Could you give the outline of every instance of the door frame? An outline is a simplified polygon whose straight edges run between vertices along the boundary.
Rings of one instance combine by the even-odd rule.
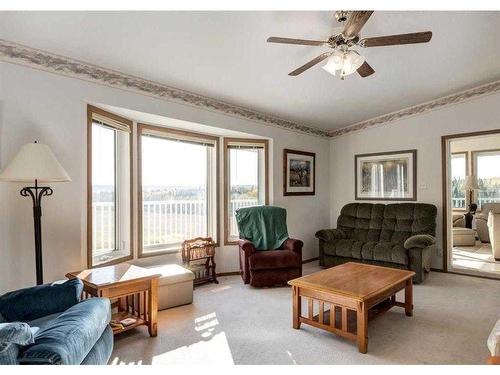
[[[493,129],[491,130],[444,135],[441,138],[442,169],[442,216],[443,234],[442,238],[443,260],[443,271],[445,272],[456,273],[448,270],[449,255],[452,251],[449,251],[449,239],[448,241],[450,219],[449,214],[452,210],[449,204],[448,195],[448,156],[452,154],[447,152],[450,140],[456,139],[479,136],[485,135],[500,134],[500,129]],[[479,276],[477,272],[472,272],[471,276]],[[469,273],[461,273],[460,274],[466,275]],[[479,277],[492,278],[485,276],[481,276]]]

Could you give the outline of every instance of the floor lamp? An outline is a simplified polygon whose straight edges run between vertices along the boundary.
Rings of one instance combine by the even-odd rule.
[[[20,190],[21,196],[27,197],[31,197],[33,205],[34,228],[35,242],[36,276],[37,285],[43,284],[42,242],[41,221],[42,212],[41,207],[41,203],[42,197],[52,195],[53,191],[49,186],[39,186],[39,183],[66,182],[71,181],[69,176],[55,157],[50,148],[46,145],[35,142],[24,145],[13,159],[0,174],[0,181],[21,182],[34,184],[34,186],[27,186]]]
[[[474,195],[474,191],[479,190],[479,187],[477,177],[474,175],[467,175],[465,179],[463,186],[463,190],[464,189],[468,195],[469,201],[469,211],[464,215],[465,219],[465,228],[472,229],[472,225],[473,215],[477,209],[477,205],[473,203]]]

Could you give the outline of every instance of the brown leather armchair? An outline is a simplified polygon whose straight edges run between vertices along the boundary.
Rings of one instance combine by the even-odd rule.
[[[243,239],[238,240],[239,249],[240,269],[241,275],[245,284],[249,284],[255,287],[261,287],[272,286],[280,284],[285,284],[290,280],[302,276],[302,254],[303,242],[299,240],[288,238],[278,249],[270,250],[257,250],[250,241]]]

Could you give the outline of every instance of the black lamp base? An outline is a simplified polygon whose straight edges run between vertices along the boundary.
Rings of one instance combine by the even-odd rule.
[[[39,187],[37,179],[35,182],[35,186],[24,187],[20,192],[21,196],[27,197],[28,196],[32,197],[33,207],[34,226],[35,246],[36,276],[36,281],[37,285],[43,284],[43,274],[42,251],[42,243],[41,220],[42,213],[41,204],[41,200],[43,196],[49,196],[53,194],[53,190],[49,187]]]

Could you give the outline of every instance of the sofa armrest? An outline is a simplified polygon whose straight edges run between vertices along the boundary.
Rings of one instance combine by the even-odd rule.
[[[250,256],[252,254],[256,252],[256,249],[252,242],[248,240],[244,239],[239,239],[238,241],[238,245],[240,249],[244,252],[246,256]]]
[[[316,232],[315,236],[319,239],[326,241],[328,241],[336,239],[345,239],[346,235],[342,230],[338,229],[324,229],[317,232]]]
[[[282,247],[285,250],[290,250],[298,254],[302,254],[303,243],[301,240],[289,238],[283,242]]]
[[[83,283],[78,279],[72,279],[60,284],[46,284],[22,289],[5,294],[0,297],[0,314],[8,321],[29,321],[37,319],[41,317],[64,311],[78,303],[80,299],[83,288]]]
[[[22,355],[19,361],[22,364],[49,364],[80,365],[85,358],[92,349],[103,333],[110,321],[111,317],[111,307],[109,299],[105,298],[90,298],[79,303],[72,307],[56,318],[47,326],[37,333],[34,344],[29,347]]]
[[[477,221],[480,220],[487,221],[488,219],[488,213],[478,213],[474,215],[474,219]]]
[[[425,248],[432,245],[436,243],[435,237],[426,234],[423,234],[419,235],[414,235],[408,238],[404,243],[404,248],[406,249],[417,248]]]

